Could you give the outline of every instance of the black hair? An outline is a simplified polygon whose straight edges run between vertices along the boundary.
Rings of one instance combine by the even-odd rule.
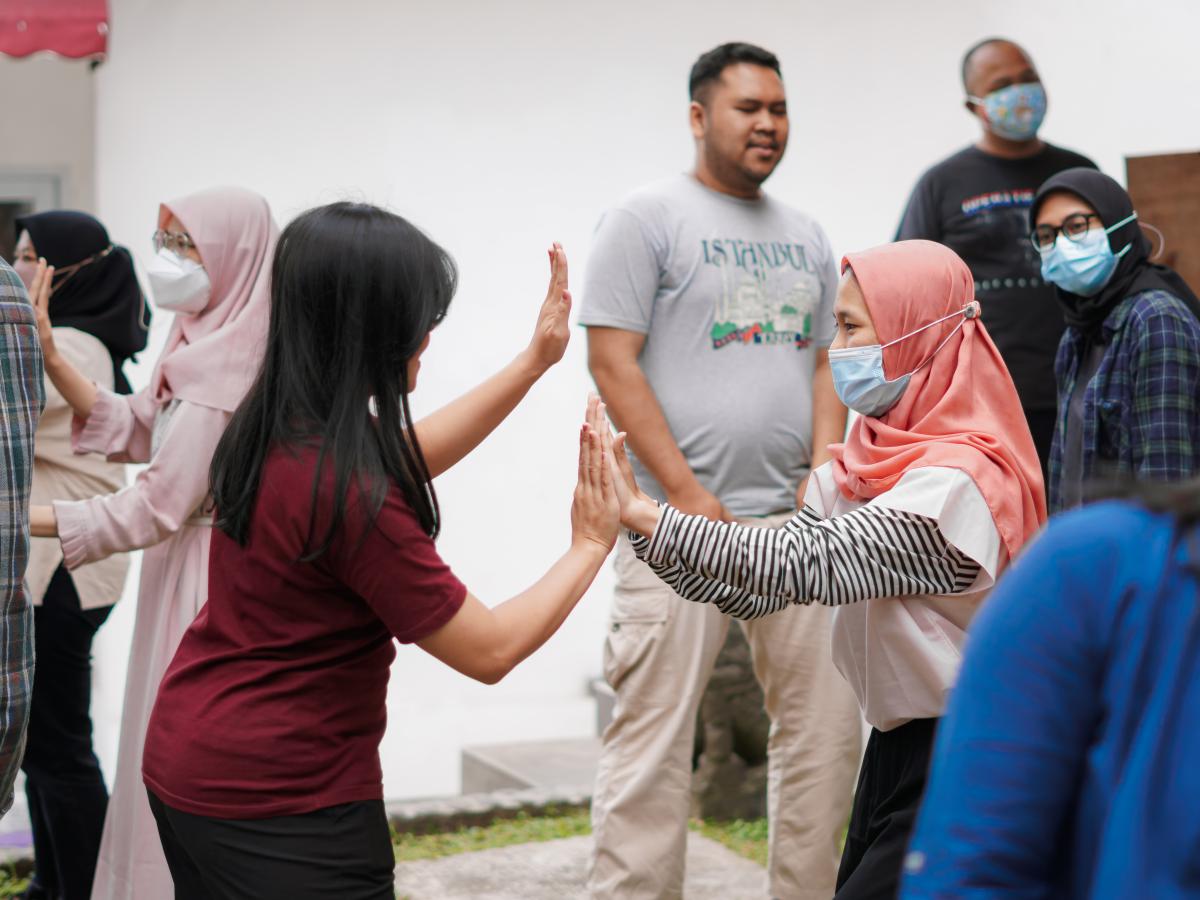
[[[391,484],[399,488],[427,535],[437,536],[440,514],[426,463],[412,426],[407,365],[431,329],[444,318],[457,285],[457,270],[450,255],[404,218],[367,204],[339,202],[309,210],[290,223],[280,235],[273,262],[270,318],[264,358],[253,386],[234,414],[214,454],[210,474],[216,526],[240,544],[246,545],[266,457],[277,447],[318,449],[317,466],[311,489],[311,512],[302,560],[313,560],[328,550],[346,515],[346,496],[353,480],[369,525],[379,512]],[[318,504],[332,497],[332,512],[325,534],[316,535]],[[328,469],[334,473],[332,493],[320,487]]]
[[[732,42],[723,44],[701,55],[691,68],[689,79],[689,96],[691,100],[703,103],[707,100],[708,88],[719,79],[725,68],[738,63],[746,63],[769,68],[782,78],[780,63],[774,54],[756,45],[738,42]]]
[[[1086,495],[1088,499],[1124,499],[1142,506],[1152,512],[1172,516],[1181,528],[1188,528],[1200,524],[1200,477],[1194,477],[1188,480],[1171,483],[1135,480],[1128,478],[1098,484]]]
[[[975,43],[967,50],[962,59],[961,66],[961,78],[964,90],[969,93],[968,80],[970,65],[975,54],[986,47],[996,44],[1008,44],[1020,47],[1015,42],[1007,38],[995,37],[989,37]]]

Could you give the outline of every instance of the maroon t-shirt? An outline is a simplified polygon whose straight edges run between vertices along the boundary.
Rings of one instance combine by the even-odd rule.
[[[371,528],[352,492],[341,532],[330,550],[313,562],[299,562],[309,528],[315,451],[274,451],[265,464],[247,545],[243,547],[215,529],[210,554],[208,601],[186,633],[161,684],[148,727],[143,764],[144,783],[167,805],[188,813],[221,818],[256,818],[300,814],[340,803],[383,798],[378,747],[386,726],[386,692],[395,639],[405,643],[421,640],[448,622],[460,609],[467,591],[444,563],[398,489],[391,490]],[[324,524],[318,519],[316,536],[324,535]],[[327,490],[319,508],[329,507]]]

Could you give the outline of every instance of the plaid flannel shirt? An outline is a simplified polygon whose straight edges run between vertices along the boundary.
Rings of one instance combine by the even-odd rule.
[[[1171,481],[1185,479],[1200,470],[1200,323],[1183,302],[1166,291],[1150,290],[1127,297],[1111,311],[1101,327],[1106,348],[1095,377],[1086,385],[1083,401],[1083,480],[1121,476],[1144,480]],[[1083,337],[1077,329],[1068,327],[1059,346],[1055,367],[1058,395],[1058,415],[1049,463],[1049,505],[1051,513],[1062,511],[1062,475],[1068,411],[1084,349]]]
[[[29,506],[34,450],[34,436],[44,403],[43,365],[35,315],[22,282],[13,270],[0,259],[0,493],[0,816],[10,808],[13,798],[13,785],[23,754],[34,668],[32,609],[23,585],[29,546]]]

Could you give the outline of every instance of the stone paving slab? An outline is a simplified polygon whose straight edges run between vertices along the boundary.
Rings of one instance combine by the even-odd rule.
[[[585,900],[584,878],[592,841],[589,835],[544,842],[525,844],[460,854],[446,858],[400,863],[396,869],[396,897],[416,900]],[[765,870],[759,865],[698,834],[688,832],[685,900],[758,900],[766,895]]]

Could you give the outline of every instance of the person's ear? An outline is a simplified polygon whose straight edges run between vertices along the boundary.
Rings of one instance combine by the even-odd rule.
[[[707,117],[707,111],[702,103],[695,101],[691,101],[689,109],[689,123],[694,139],[699,140],[704,137]]]

